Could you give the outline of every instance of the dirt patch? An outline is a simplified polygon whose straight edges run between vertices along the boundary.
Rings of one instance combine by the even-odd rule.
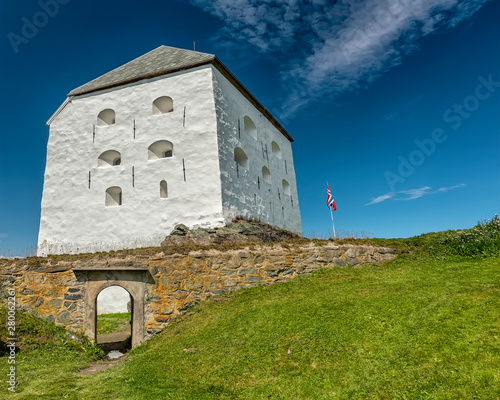
[[[104,371],[114,366],[119,364],[125,360],[127,356],[126,352],[131,348],[131,333],[130,324],[126,323],[118,326],[115,332],[108,334],[97,335],[97,344],[104,352],[108,353],[113,350],[116,350],[125,353],[120,357],[111,359],[107,356],[103,359],[95,361],[88,367],[82,370],[77,374],[82,375],[89,375],[103,371]],[[110,320],[114,318],[106,318]]]
[[[103,349],[106,352],[113,350],[126,351],[130,349],[131,339],[130,341],[131,335],[130,326],[128,326],[128,329],[123,331],[115,332],[108,334],[101,335],[97,335],[97,345]]]
[[[123,362],[127,356],[125,353],[122,357],[115,359],[111,359],[107,358],[102,360],[95,361],[88,367],[78,372],[78,375],[83,375],[81,376],[90,375],[103,371],[104,371]]]

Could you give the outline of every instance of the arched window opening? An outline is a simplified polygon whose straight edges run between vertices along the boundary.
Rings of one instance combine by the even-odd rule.
[[[121,164],[121,156],[120,152],[113,150],[109,150],[104,152],[99,156],[98,161],[98,167],[107,167],[119,165]]]
[[[283,192],[287,195],[291,195],[291,190],[290,185],[286,180],[282,180]]]
[[[257,139],[257,130],[255,125],[253,121],[247,116],[245,116],[244,119],[244,126],[245,132],[249,134],[253,139]]]
[[[97,295],[96,302],[96,343],[102,347],[106,352],[116,350],[122,351],[128,349],[124,344],[133,342],[129,339],[132,333],[132,327],[131,314],[133,306],[133,299],[127,290],[120,286],[108,286]]]
[[[244,168],[248,168],[248,158],[244,151],[240,148],[239,147],[234,149],[234,160],[239,166]]]
[[[97,125],[100,126],[107,126],[115,124],[115,111],[111,109],[105,109],[100,112],[97,117]]]
[[[167,182],[164,180],[163,179],[160,183],[160,198],[168,198],[168,193]]]
[[[173,156],[173,144],[169,141],[165,140],[161,140],[156,142],[149,146],[148,151],[148,160],[151,160],[163,158],[168,158]]]
[[[282,157],[281,150],[278,144],[277,144],[274,140],[271,145],[272,149],[272,153],[279,159],[283,158]]]
[[[152,105],[153,113],[154,115],[158,115],[168,113],[173,111],[173,101],[171,97],[166,96],[162,96],[153,101]]]
[[[106,190],[105,201],[105,206],[108,207],[117,206],[121,206],[122,204],[122,191],[120,187],[114,186],[116,187],[111,187]]]
[[[270,183],[271,183],[271,174],[269,170],[266,166],[263,166],[262,169],[262,176],[264,181]]]

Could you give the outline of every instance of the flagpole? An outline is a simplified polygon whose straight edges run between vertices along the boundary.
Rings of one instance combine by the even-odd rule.
[[[332,207],[329,207],[331,212],[332,226],[334,234],[334,238],[336,239],[336,233],[334,225],[333,214]]]

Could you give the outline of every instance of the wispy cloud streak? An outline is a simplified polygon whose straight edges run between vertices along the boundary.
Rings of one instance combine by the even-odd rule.
[[[460,184],[452,186],[446,187],[442,187],[436,190],[431,190],[433,188],[426,186],[419,188],[402,191],[388,193],[374,198],[369,202],[364,205],[370,205],[377,204],[390,199],[395,200],[412,200],[420,198],[424,196],[434,194],[443,193],[462,187],[467,186],[464,184]]]
[[[191,0],[192,3],[224,21],[225,25],[218,38],[249,44],[260,53],[286,55],[286,61],[282,74],[283,83],[290,89],[289,97],[283,109],[283,118],[292,115],[302,106],[327,92],[337,94],[368,84],[376,79],[385,71],[401,63],[404,55],[414,51],[420,38],[442,29],[453,27],[479,10],[489,0],[340,0],[334,3],[327,0],[300,1],[294,0]]]

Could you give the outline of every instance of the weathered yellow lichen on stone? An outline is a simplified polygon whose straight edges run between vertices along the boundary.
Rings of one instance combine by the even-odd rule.
[[[395,255],[394,250],[380,247],[327,244],[318,247],[313,244],[291,247],[275,245],[271,246],[261,245],[250,248],[222,252],[211,250],[191,252],[187,255],[164,255],[160,253],[145,259],[141,256],[127,255],[125,259],[109,255],[97,256],[90,261],[48,261],[32,266],[29,259],[14,262],[6,260],[0,262],[1,273],[0,282],[3,286],[14,286],[17,291],[17,302],[22,308],[32,310],[47,320],[74,331],[83,331],[85,325],[86,307],[95,307],[95,298],[86,301],[87,279],[85,274],[77,271],[74,267],[84,265],[91,268],[95,266],[111,272],[121,268],[144,266],[152,278],[140,283],[144,293],[143,325],[145,338],[164,327],[172,317],[181,313],[195,304],[212,296],[246,287],[271,284],[275,282],[288,280],[300,274],[309,273],[322,268],[356,266],[393,259]]]

